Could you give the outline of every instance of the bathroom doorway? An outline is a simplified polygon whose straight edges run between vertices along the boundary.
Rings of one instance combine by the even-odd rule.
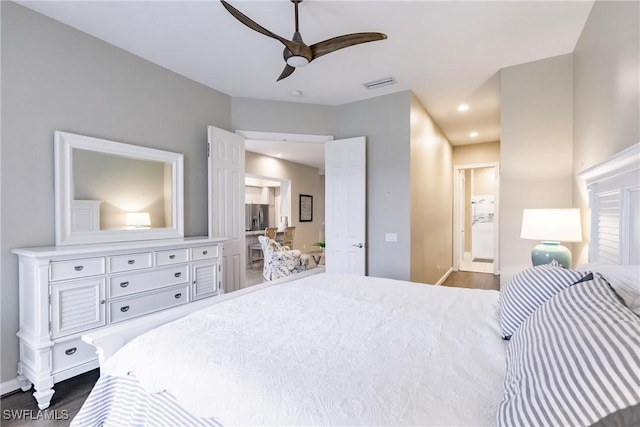
[[[499,225],[498,207],[499,203],[499,163],[494,163],[454,166],[455,183],[454,188],[454,270],[486,273],[499,274],[499,241],[498,237]]]

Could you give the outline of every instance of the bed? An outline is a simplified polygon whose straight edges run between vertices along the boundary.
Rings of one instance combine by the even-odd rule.
[[[197,311],[158,326],[148,323],[88,335],[84,339],[98,347],[102,375],[72,425],[471,425],[634,425],[640,421],[640,296],[637,260],[640,244],[636,214],[640,205],[638,175],[638,145],[583,174],[589,189],[593,225],[589,265],[571,271],[554,264],[526,269],[504,284],[502,292],[451,288],[369,277],[307,273],[294,280],[280,280],[228,294]],[[620,193],[617,209],[618,245],[611,250],[611,194]]]

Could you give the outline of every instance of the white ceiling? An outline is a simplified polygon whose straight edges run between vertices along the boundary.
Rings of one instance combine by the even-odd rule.
[[[22,5],[69,25],[198,82],[232,96],[329,105],[337,105],[405,90],[412,90],[453,145],[500,140],[500,97],[499,72],[502,68],[572,52],[594,1],[418,1],[305,0],[300,5],[300,30],[306,43],[310,44],[347,33],[374,31],[386,33],[389,39],[343,49],[320,58],[280,82],[275,81],[284,67],[281,44],[246,27],[230,15],[217,0],[183,1],[71,1],[49,0],[45,1],[17,1]],[[288,0],[228,0],[231,4],[264,27],[286,38],[293,35],[293,4]],[[362,83],[392,76],[398,81],[395,85],[368,91]],[[456,111],[460,103],[467,103],[471,108],[463,113]],[[295,98],[290,95],[293,90],[301,91],[303,96]],[[471,131],[479,132],[475,139],[468,136]]]

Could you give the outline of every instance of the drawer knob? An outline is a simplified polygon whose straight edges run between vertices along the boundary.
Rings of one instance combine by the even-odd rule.
[[[121,282],[120,285],[122,288],[125,288],[129,286],[129,282],[127,281],[123,282]]]
[[[83,265],[79,265],[74,267],[75,271],[82,271],[84,267]]]
[[[181,276],[182,273],[180,272],[176,272],[174,275],[176,278]]]
[[[204,254],[202,255],[207,255],[208,253],[207,249],[206,251],[205,249],[202,253]]]
[[[65,354],[68,355],[73,355],[77,350],[77,348],[75,347],[71,347],[73,348],[70,348],[66,350],[65,349]]]
[[[133,260],[128,260],[127,263],[131,265],[133,265],[135,262],[135,260],[131,259]]]
[[[175,254],[174,256],[173,254],[169,256],[169,259],[173,260],[174,258],[175,260]]]
[[[129,310],[130,306],[124,306],[120,308],[120,311],[123,312],[127,312]]]
[[[178,293],[173,296],[177,299],[181,298],[182,294],[180,293]]]
[[[106,302],[106,300],[102,299],[100,302],[100,304],[104,305]]]

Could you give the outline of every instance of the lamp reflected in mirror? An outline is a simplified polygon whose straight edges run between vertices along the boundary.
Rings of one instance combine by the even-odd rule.
[[[150,213],[146,212],[138,212],[134,213],[129,211],[126,215],[125,225],[129,229],[145,229],[150,228],[151,224]]]

